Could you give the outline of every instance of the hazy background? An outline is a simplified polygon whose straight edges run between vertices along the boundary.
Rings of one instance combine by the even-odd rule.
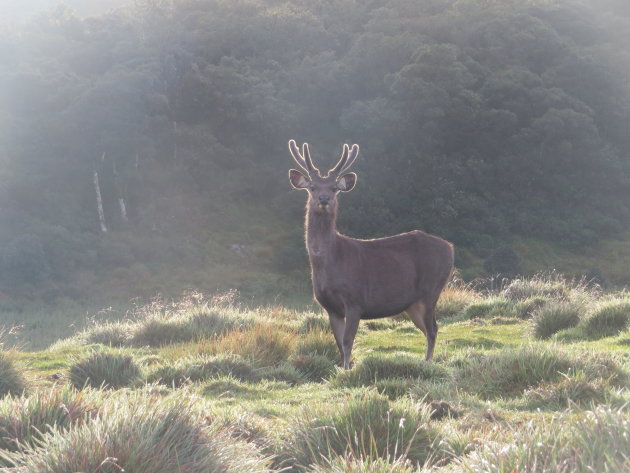
[[[344,142],[361,144],[362,153],[353,169],[359,176],[357,189],[341,198],[340,229],[354,237],[375,237],[420,228],[451,240],[457,247],[457,265],[466,279],[499,273],[506,276],[552,269],[622,287],[630,282],[630,55],[630,8],[622,1],[347,0],[65,1],[2,2],[0,50],[0,314],[16,314],[32,306],[103,307],[157,294],[174,295],[189,287],[211,292],[237,288],[249,301],[308,300],[310,291],[302,233],[304,194],[290,191],[286,172],[294,165],[285,147],[288,138],[309,142],[319,167],[335,164]],[[98,173],[107,233],[100,230],[93,177]],[[124,199],[127,215],[120,213],[120,199]]]

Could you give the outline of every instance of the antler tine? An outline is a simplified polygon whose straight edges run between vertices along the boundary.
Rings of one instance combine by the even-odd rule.
[[[308,168],[304,159],[300,153],[300,151],[295,141],[296,140],[291,139],[288,144],[289,144],[289,149],[291,154],[293,158],[296,162],[302,169],[308,173]]]
[[[343,150],[342,155],[340,159],[336,165],[329,171],[329,173],[336,174],[338,174],[345,164],[347,160],[349,151],[349,148],[347,144],[343,144]]]
[[[347,159],[345,163],[339,171],[339,175],[343,173],[350,168],[359,155],[359,147],[357,144],[353,144],[352,148],[351,148]]]
[[[302,151],[302,155],[305,161],[305,163],[309,172],[315,172],[319,173],[319,171],[313,164],[310,154],[308,143],[304,142],[306,143],[303,143]]]

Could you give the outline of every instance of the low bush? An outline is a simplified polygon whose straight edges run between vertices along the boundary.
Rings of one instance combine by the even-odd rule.
[[[580,320],[580,315],[581,309],[576,305],[566,302],[560,302],[554,301],[543,306],[534,312],[532,320],[533,328],[533,335],[539,339],[546,339],[561,330],[577,326]]]
[[[369,386],[378,381],[386,379],[400,378],[412,380],[423,379],[443,379],[449,376],[447,370],[436,363],[426,362],[422,357],[403,354],[389,356],[369,356],[360,361],[353,369],[345,371],[339,371],[333,383],[338,386],[350,387]]]
[[[48,391],[36,391],[28,396],[13,397],[9,396],[0,402],[0,450],[15,451],[28,446],[34,446],[44,433],[56,427],[60,428],[67,428],[79,421],[97,412],[97,403],[92,394],[84,391],[78,391],[67,387],[65,388],[54,388]]]
[[[137,384],[141,378],[142,373],[132,356],[123,352],[115,351],[95,351],[86,357],[76,361],[71,366],[69,372],[69,378],[72,385],[78,389],[81,389],[87,386],[98,388],[103,387],[114,389]]]
[[[268,472],[267,463],[252,445],[234,438],[217,424],[206,425],[199,411],[189,402],[179,398],[163,399],[135,395],[120,399],[115,399],[104,405],[101,413],[88,423],[77,424],[66,430],[55,427],[43,435],[39,448],[33,447],[10,455],[9,460],[18,466],[16,470],[24,473],[113,472],[140,473],[168,473],[184,471],[191,473],[223,472],[228,473],[256,473]]]
[[[586,316],[581,325],[586,335],[590,338],[600,338],[617,335],[627,329],[630,325],[630,300],[605,301],[599,304]]]
[[[429,425],[430,412],[425,408],[408,405],[392,406],[385,396],[372,392],[321,413],[310,412],[303,417],[295,420],[284,441],[280,457],[283,466],[291,466],[301,471],[307,470],[309,465],[318,464],[326,465],[327,460],[340,456],[352,455],[356,459],[374,459],[378,458],[390,460],[405,459],[421,464],[426,460],[439,436],[435,428]]]
[[[22,393],[25,389],[26,385],[24,377],[20,370],[16,368],[15,363],[11,356],[4,352],[0,351],[0,398],[6,396],[7,394],[18,395]]]

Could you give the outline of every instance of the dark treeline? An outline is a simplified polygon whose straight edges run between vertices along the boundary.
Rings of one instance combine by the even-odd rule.
[[[303,196],[290,193],[286,172],[292,164],[285,145],[289,138],[309,142],[321,168],[336,161],[344,142],[361,144],[362,154],[354,169],[359,175],[358,189],[343,198],[340,220],[343,231],[355,236],[372,237],[419,228],[447,237],[459,247],[459,264],[465,266],[467,256],[484,259],[516,238],[548,239],[576,249],[627,230],[630,219],[630,52],[630,10],[623,1],[424,0],[146,0],[98,17],[80,18],[62,7],[40,14],[24,25],[2,31],[0,42],[0,283],[7,291],[34,284],[64,284],[62,293],[78,281],[137,265],[127,276],[138,278],[157,261],[208,268],[244,257],[257,268],[281,273],[306,268],[301,236]],[[106,233],[100,231],[94,176],[99,179]]]

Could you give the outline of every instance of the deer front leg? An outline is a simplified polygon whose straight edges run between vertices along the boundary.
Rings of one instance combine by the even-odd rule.
[[[333,331],[334,337],[340,353],[340,358],[342,361],[344,356],[343,345],[343,338],[345,327],[345,321],[343,317],[336,314],[332,312],[328,312],[330,324]]]
[[[360,319],[360,313],[353,311],[346,311],[345,324],[342,343],[343,351],[343,368],[347,370],[350,366],[351,355],[354,339],[356,335]]]

